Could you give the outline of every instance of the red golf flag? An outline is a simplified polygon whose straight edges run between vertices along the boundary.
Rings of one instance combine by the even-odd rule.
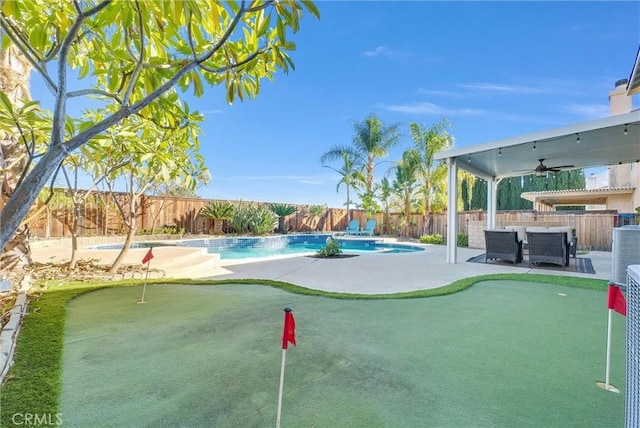
[[[612,309],[621,314],[626,316],[626,301],[624,295],[618,286],[609,284],[608,295],[608,309]]]
[[[142,260],[142,264],[146,264],[148,262],[154,257],[152,252],[152,248],[150,248]]]
[[[288,342],[296,346],[295,333],[295,321],[292,312],[290,308],[285,308],[284,326],[282,340],[282,349],[284,350],[288,348]]]

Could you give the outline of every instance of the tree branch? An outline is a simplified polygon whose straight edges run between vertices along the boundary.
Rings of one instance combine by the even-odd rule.
[[[257,12],[261,10],[263,10],[274,4],[274,1],[272,0],[268,0],[262,5],[251,8],[246,9],[246,12]]]
[[[212,73],[221,73],[233,69],[237,68],[248,63],[259,55],[266,53],[269,49],[268,47],[264,47],[259,49],[255,52],[250,55],[246,58],[234,64],[230,64],[226,66],[218,68],[212,68],[202,64],[200,64],[200,68]]]
[[[214,46],[213,46],[209,52],[202,55],[197,59],[199,64],[211,58],[227,41],[231,35],[235,30],[238,24],[245,12],[245,1],[243,0],[240,8],[238,12],[232,21],[227,30]]]
[[[79,14],[74,21],[60,47],[58,66],[58,86],[59,90],[54,107],[54,114],[52,122],[51,145],[53,146],[62,145],[64,138],[64,122],[66,114],[66,100],[65,96],[67,83],[66,80],[66,75],[68,60],[70,49],[81,26],[86,19],[96,14],[108,6],[113,0],[105,0],[93,7]]]
[[[129,84],[123,96],[122,104],[129,104],[129,99],[132,93],[143,65],[144,55],[144,47],[145,43],[144,26],[142,20],[142,16],[139,5],[138,1],[135,2],[136,7],[135,7],[138,17],[138,21],[140,36],[139,56],[136,62],[136,65],[129,80]],[[133,52],[130,52],[134,57]]]
[[[71,98],[90,95],[101,95],[113,99],[122,105],[122,102],[118,96],[102,90],[91,88],[93,89],[87,89],[72,91],[67,93],[66,96],[67,98]]]

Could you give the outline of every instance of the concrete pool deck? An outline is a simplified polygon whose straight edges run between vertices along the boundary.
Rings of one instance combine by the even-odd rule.
[[[485,250],[458,248],[458,264],[446,264],[446,246],[424,245],[425,251],[412,253],[384,254],[362,254],[356,257],[337,259],[322,259],[300,256],[271,258],[263,261],[225,261],[204,252],[202,248],[158,246],[153,249],[154,258],[151,263],[152,277],[207,279],[248,278],[279,280],[314,289],[328,291],[369,294],[402,292],[441,287],[457,280],[478,275],[508,273],[565,275],[588,278],[609,279],[611,275],[611,252],[592,252],[578,257],[590,257],[596,274],[587,274],[545,269],[537,267],[532,269],[502,265],[465,262],[469,258],[482,254]],[[69,259],[71,244],[59,241],[37,241],[32,244],[33,261],[59,263]],[[106,265],[114,260],[120,250],[97,250],[82,248],[79,252],[79,259],[94,259]],[[130,249],[125,264],[141,265],[141,261],[148,249]]]

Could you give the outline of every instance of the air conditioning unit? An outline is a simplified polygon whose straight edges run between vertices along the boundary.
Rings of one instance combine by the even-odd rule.
[[[626,285],[627,273],[627,267],[630,265],[640,264],[640,225],[628,225],[613,229],[612,258],[612,272],[610,280],[613,283],[619,285]]]

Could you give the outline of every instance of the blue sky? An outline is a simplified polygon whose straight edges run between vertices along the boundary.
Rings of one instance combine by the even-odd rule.
[[[183,93],[192,110],[198,109],[206,118],[202,126],[201,150],[214,180],[196,193],[204,198],[343,206],[346,198],[344,187],[335,192],[340,175],[321,165],[320,156],[334,145],[351,143],[354,123],[374,113],[386,124],[399,124],[404,133],[401,143],[375,171],[378,181],[412,143],[407,125],[414,121],[429,126],[445,118],[451,122],[456,148],[609,116],[608,94],[617,80],[629,77],[640,42],[640,2],[457,2],[317,1],[322,19],[304,16],[300,31],[291,37],[298,47],[291,54],[297,70],[278,74],[273,83],[265,80],[257,99],[227,105],[222,88],[208,88],[200,100]],[[634,109],[639,107],[640,97],[635,96]]]
[[[293,37],[298,49],[291,54],[297,69],[288,75],[280,74],[273,83],[265,82],[257,99],[228,106],[221,92],[212,90],[204,99],[191,101],[191,106],[205,113],[201,146],[214,180],[197,192],[201,197],[342,206],[346,198],[344,189],[335,192],[340,176],[321,165],[319,157],[333,145],[351,143],[354,123],[373,113],[387,124],[399,124],[405,132],[400,146],[386,159],[395,162],[412,143],[407,125],[415,121],[429,126],[445,118],[452,122],[456,148],[609,116],[608,94],[618,79],[629,77],[640,41],[640,2],[319,2],[321,20],[304,17],[300,31]],[[382,163],[376,171],[376,180],[383,176],[392,163]]]

